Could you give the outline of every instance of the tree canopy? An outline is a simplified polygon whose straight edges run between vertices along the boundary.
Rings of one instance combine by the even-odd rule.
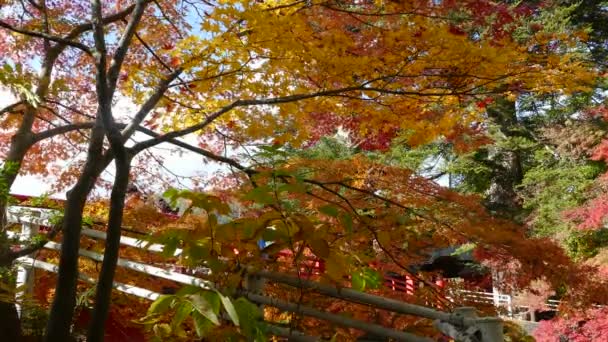
[[[3,159],[0,183],[2,212],[11,203],[9,191],[19,173],[57,178],[57,189],[69,189],[58,228],[62,242],[56,286],[45,335],[48,341],[68,340],[75,310],[82,223],[93,206],[91,192],[102,183],[101,174],[113,163],[113,179],[105,184],[111,193],[102,213],[107,235],[87,340],[101,341],[109,310],[123,225],[136,223],[151,231],[147,239],[164,244],[166,258],[181,247],[180,265],[210,268],[214,287],[205,291],[186,288],[156,301],[144,316],[158,338],[188,337],[184,325],[190,316],[199,339],[214,330],[243,337],[261,337],[257,310],[237,292],[247,272],[264,270],[291,273],[311,257],[324,261],[325,269],[319,280],[376,292],[383,272],[401,272],[429,285],[430,292],[416,300],[446,300],[433,285],[434,273],[413,270],[437,249],[468,245],[479,263],[501,273],[503,287],[522,292],[542,280],[572,309],[606,301],[605,280],[593,260],[607,240],[603,233],[588,231],[603,225],[605,214],[605,123],[602,6],[581,2],[407,1],[181,1],[167,0],[101,1],[0,1],[0,84],[18,99],[0,111],[0,149]],[[185,200],[185,213],[176,221],[167,220],[149,206],[125,204],[130,179],[149,185],[159,179],[153,148],[165,142],[224,166],[205,189],[170,189],[163,195],[172,205]],[[0,255],[8,273],[13,260],[43,246],[55,233],[19,252],[11,249],[11,240],[1,238]],[[288,301],[317,303],[319,299],[272,289]],[[599,10],[593,17],[582,14],[590,5]],[[10,305],[3,305],[1,315],[14,315]],[[171,323],[163,321],[171,310],[175,315]],[[450,177],[449,187],[441,185],[441,178]],[[230,320],[219,319],[220,307]],[[260,249],[259,240],[273,243]]]

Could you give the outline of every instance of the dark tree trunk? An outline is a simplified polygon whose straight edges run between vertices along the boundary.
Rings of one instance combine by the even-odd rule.
[[[0,335],[3,341],[19,341],[22,339],[21,322],[19,317],[17,311],[15,304],[11,302],[0,301]],[[0,291],[0,295],[11,295],[3,290]]]
[[[105,166],[102,159],[104,132],[100,119],[98,117],[97,124],[92,130],[87,157],[83,171],[74,187],[69,191],[64,209],[64,218],[62,226],[63,236],[58,275],[54,298],[46,328],[45,341],[51,342],[62,341],[68,341],[70,336],[70,330],[76,302],[76,297],[78,269],[78,262],[82,221],[83,211],[87,197],[94,185],[99,175]]]
[[[113,282],[120,248],[121,229],[126,191],[129,181],[130,161],[123,157],[116,159],[116,173],[111,195],[109,216],[106,241],[102,266],[97,286],[94,309],[92,318],[87,337],[87,342],[103,342],[105,325],[108,316],[113,286]]]
[[[97,286],[95,305],[92,319],[88,334],[88,341],[102,342],[104,338],[104,329],[109,310],[113,281],[119,252],[124,203],[128,183],[131,158],[128,154],[124,145],[125,139],[115,123],[112,112],[111,104],[116,87],[121,66],[126,56],[131,41],[136,32],[136,28],[143,15],[147,2],[138,0],[132,15],[120,40],[109,67],[107,69],[106,45],[102,20],[102,5],[100,0],[92,0],[92,12],[93,34],[97,53],[96,60],[96,87],[98,103],[98,116],[102,123],[115,159],[116,173],[111,195],[107,234],[103,261],[100,275]]]

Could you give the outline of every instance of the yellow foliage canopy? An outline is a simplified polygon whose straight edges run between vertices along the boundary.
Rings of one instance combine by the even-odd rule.
[[[565,37],[534,35],[523,44],[510,38],[477,37],[453,31],[454,22],[443,16],[447,10],[438,5],[429,5],[428,1],[384,2],[337,2],[313,1],[291,2],[223,1],[211,9],[201,25],[201,33],[179,41],[169,55],[182,61],[193,77],[187,92],[184,87],[179,94],[179,101],[190,108],[175,109],[173,102],[165,101],[165,115],[158,116],[166,130],[180,129],[212,118],[220,111],[214,127],[229,125],[230,135],[236,139],[257,139],[273,136],[296,145],[307,139],[312,113],[329,113],[341,117],[354,115],[367,119],[360,129],[365,132],[377,132],[389,126],[411,131],[411,143],[422,143],[449,132],[457,122],[462,125],[480,118],[480,109],[471,104],[486,96],[498,93],[509,95],[523,91],[542,92],[574,92],[584,89],[595,76],[576,56],[565,51],[581,40],[575,35]],[[546,45],[560,43],[560,49],[546,49]],[[131,77],[132,85],[143,78]],[[224,113],[227,106],[235,106]]]

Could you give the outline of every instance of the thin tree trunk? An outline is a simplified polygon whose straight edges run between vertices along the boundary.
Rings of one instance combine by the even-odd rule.
[[[54,298],[46,328],[45,341],[52,342],[69,340],[70,330],[76,302],[76,298],[78,267],[78,262],[83,211],[88,195],[92,189],[99,175],[105,166],[102,159],[104,132],[102,123],[98,116],[97,125],[92,129],[87,158],[83,171],[74,187],[69,191],[64,209],[64,219],[62,227],[63,235],[58,275]]]
[[[97,286],[95,301],[91,323],[89,327],[87,341],[90,342],[100,342],[104,341],[104,335],[105,323],[108,316],[115,272],[119,255],[121,231],[125,198],[129,180],[130,162],[127,158],[117,158],[115,163],[116,165],[116,173],[111,195],[109,216],[106,241],[102,266]]]

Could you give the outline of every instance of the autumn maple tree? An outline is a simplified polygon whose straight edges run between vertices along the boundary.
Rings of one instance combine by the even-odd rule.
[[[344,161],[287,159],[281,165],[249,164],[214,153],[225,144],[237,146],[258,142],[301,147],[343,123],[360,136],[375,135],[366,147],[384,149],[398,132],[412,147],[445,136],[453,136],[484,119],[485,108],[495,94],[511,101],[521,92],[569,94],[587,89],[595,76],[572,49],[586,38],[583,34],[530,30],[524,39],[514,39],[511,30],[535,12],[531,7],[468,1],[458,5],[452,2],[328,1],[201,1],[138,1],[7,2],[0,26],[11,44],[3,57],[5,75],[16,69],[42,73],[40,77],[2,77],[16,91],[32,83],[37,91],[21,91],[23,100],[6,108],[4,183],[8,190],[18,172],[43,174],[56,156],[46,158],[45,142],[63,153],[77,153],[86,144],[86,158],[78,164],[63,212],[61,254],[56,289],[45,336],[48,341],[67,340],[74,310],[81,226],[86,200],[105,168],[114,161],[115,173],[109,207],[106,244],[88,340],[101,341],[115,272],[127,184],[133,159],[148,149],[166,141],[241,171],[233,196],[262,206],[256,215],[223,223],[217,247],[214,243],[219,223],[212,219],[217,212],[227,214],[226,203],[208,194],[181,193],[207,212],[206,218],[185,217],[201,223],[203,236],[179,237],[196,253],[192,258],[228,271],[236,262],[258,264],[261,257],[254,242],[262,235],[297,255],[309,252],[327,260],[328,275],[337,280],[346,272],[359,272],[379,248],[386,261],[401,269],[420,258],[417,251],[471,240],[489,248],[507,244],[496,255],[520,257],[521,269],[535,272],[550,269],[557,275],[578,274],[568,260],[549,244],[555,268],[541,266],[523,251],[535,242],[524,240],[518,226],[487,216],[475,198],[463,197],[422,179],[408,169],[379,164],[359,156]],[[112,104],[119,99],[128,99],[136,108],[133,113],[117,113]],[[197,147],[178,139],[195,133],[202,144]],[[287,210],[285,204],[294,200],[309,211]],[[126,144],[137,130],[149,137]],[[231,299],[219,297],[227,309]],[[345,253],[358,250],[371,255]],[[252,252],[243,256],[234,249]],[[235,240],[238,247],[223,244]],[[27,42],[31,48],[18,51]]]

